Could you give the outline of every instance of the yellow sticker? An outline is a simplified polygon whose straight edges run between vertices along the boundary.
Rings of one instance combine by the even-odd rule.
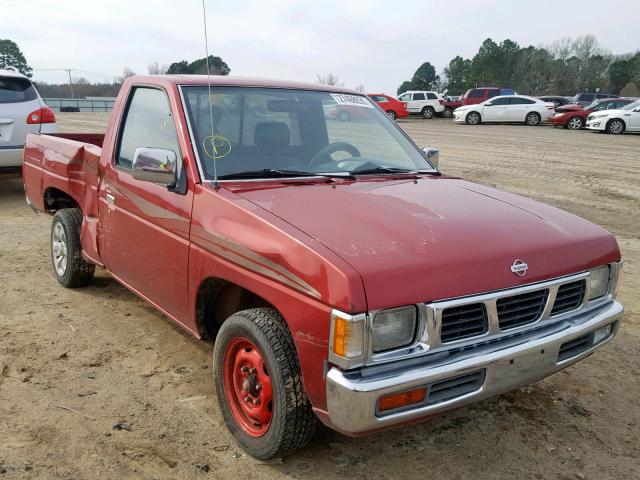
[[[226,137],[219,135],[214,135],[212,136],[208,136],[203,139],[203,148],[206,155],[211,158],[215,160],[222,158],[228,155],[231,151],[231,143]]]

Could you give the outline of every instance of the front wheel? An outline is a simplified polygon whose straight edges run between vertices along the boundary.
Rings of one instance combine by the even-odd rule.
[[[78,287],[87,285],[93,277],[95,272],[95,265],[85,261],[82,255],[82,248],[80,240],[80,230],[82,223],[82,213],[80,209],[74,208],[65,208],[57,211],[53,218],[51,230],[51,255],[54,272],[59,283],[68,288]]]
[[[446,118],[451,118],[453,115],[453,109],[446,107],[443,113],[443,116]]]
[[[468,125],[476,125],[480,124],[481,120],[480,114],[476,112],[471,112],[466,116],[465,120]]]
[[[606,132],[612,134],[619,134],[623,133],[625,129],[625,125],[623,121],[618,119],[614,119],[610,121],[609,121],[606,126]]]
[[[435,110],[431,107],[426,107],[422,110],[422,114],[423,118],[428,119],[432,119],[435,115]]]
[[[530,126],[536,126],[540,124],[541,122],[541,117],[538,113],[534,112],[529,112],[531,113],[528,113],[525,119],[525,123]]]
[[[254,457],[262,460],[285,456],[306,445],[313,435],[317,421],[303,387],[301,371],[292,337],[284,320],[277,311],[269,308],[255,308],[236,313],[227,319],[220,328],[215,343],[213,357],[216,394],[227,427],[246,451]]]
[[[566,128],[574,130],[576,130],[580,129],[584,127],[584,121],[581,117],[575,116],[569,119],[566,124]]]

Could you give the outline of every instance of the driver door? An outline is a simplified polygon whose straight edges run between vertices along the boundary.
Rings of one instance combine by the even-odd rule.
[[[179,165],[178,171],[185,175],[182,156],[173,115],[167,94],[163,89],[143,86],[132,88],[119,127],[118,137],[112,160],[105,170],[99,193],[100,207],[100,252],[105,265],[114,276],[171,315],[177,318],[188,318],[187,286],[190,219],[193,198],[192,191],[187,189],[185,193],[170,191],[165,186],[133,178],[131,171],[134,152],[139,147],[161,148],[173,150],[177,156]]]
[[[501,98],[497,98],[492,100],[483,106],[482,117],[484,121],[490,122],[507,121],[508,115],[508,104],[509,100],[506,96]]]

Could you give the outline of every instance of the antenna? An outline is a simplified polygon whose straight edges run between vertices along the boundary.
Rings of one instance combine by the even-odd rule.
[[[213,184],[214,188],[219,188],[217,173],[216,151],[214,139],[213,110],[211,93],[210,67],[209,62],[208,39],[207,32],[206,9],[205,0],[202,0],[203,16],[204,27],[205,45],[206,61],[207,73],[208,93],[209,107],[211,130],[211,143],[213,156],[213,169],[214,177]]]

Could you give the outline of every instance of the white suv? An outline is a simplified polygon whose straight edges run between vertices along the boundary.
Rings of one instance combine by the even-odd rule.
[[[28,133],[52,133],[57,130],[55,114],[50,108],[46,106],[30,80],[25,76],[13,70],[0,70],[0,172],[19,170],[22,164],[22,156],[26,137]]]
[[[445,110],[444,103],[444,99],[442,95],[436,92],[430,91],[407,91],[398,97],[398,100],[406,103],[408,112],[411,114],[419,114],[428,119],[433,118],[436,113],[440,113]]]

